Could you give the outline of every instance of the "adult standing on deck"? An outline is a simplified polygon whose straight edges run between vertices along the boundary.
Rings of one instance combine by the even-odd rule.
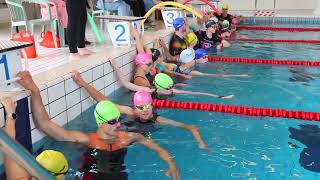
[[[69,58],[71,60],[77,60],[81,58],[81,56],[89,55],[93,53],[93,52],[85,48],[85,32],[87,19],[86,0],[67,0],[66,3],[68,17],[67,36],[70,53]]]

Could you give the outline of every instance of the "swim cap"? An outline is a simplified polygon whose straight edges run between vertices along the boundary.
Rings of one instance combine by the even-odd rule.
[[[188,48],[184,50],[183,50],[180,55],[180,60],[182,63],[186,63],[190,62],[195,59],[195,52],[193,48]]]
[[[138,53],[135,59],[135,63],[137,66],[141,65],[145,65],[151,62],[152,58],[152,55],[147,53],[143,53],[145,52],[141,53]]]
[[[204,49],[200,48],[196,50],[195,53],[195,59],[200,59],[205,56],[208,56],[208,51]]]
[[[239,23],[239,19],[237,18],[233,18],[232,20],[232,24],[238,24]]]
[[[109,121],[120,117],[120,112],[118,108],[113,102],[109,101],[100,101],[96,106],[94,114],[96,121],[97,124],[99,125],[105,123]]]
[[[223,25],[228,26],[229,26],[229,21],[228,20],[224,20],[222,23]]]
[[[173,25],[175,29],[175,30],[179,30],[186,22],[185,22],[184,18],[176,18],[175,20],[174,18]]]
[[[151,50],[152,54],[152,61],[154,62],[158,59],[161,54],[159,50],[154,48],[149,49]]]
[[[165,89],[173,86],[173,82],[172,78],[168,75],[163,73],[160,73],[156,75],[154,79],[154,83],[155,87],[159,90]]]
[[[191,18],[193,17],[193,14],[186,14],[186,17]]]
[[[207,13],[203,10],[200,10],[198,13],[202,16],[204,17],[206,14]]]
[[[220,22],[219,21],[217,17],[215,16],[211,17],[208,21],[214,21],[216,23]]]
[[[133,101],[134,105],[135,106],[144,105],[152,103],[152,101],[153,101],[150,93],[143,91],[137,91],[134,95]]]
[[[209,19],[209,20],[206,24],[206,28],[209,28],[218,23],[218,21],[216,21]]]
[[[227,3],[223,4],[222,8],[225,9],[229,9],[229,4],[225,4]]]
[[[193,33],[191,32],[187,34],[186,37],[186,43],[188,44],[192,44],[192,43],[197,41],[198,39],[196,35]]]
[[[64,155],[60,152],[52,150],[45,150],[36,157],[36,161],[43,167],[48,171],[54,174],[62,174],[67,172],[68,170],[68,163]]]
[[[224,20],[222,23],[222,26],[224,29],[229,27],[230,24],[228,20]]]

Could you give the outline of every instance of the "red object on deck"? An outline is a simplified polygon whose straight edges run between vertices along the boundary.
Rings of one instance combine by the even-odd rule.
[[[26,53],[28,58],[36,58],[37,56],[34,37],[30,32],[26,32],[24,31],[12,35],[11,38],[12,41],[17,41],[33,43],[33,45],[25,48]],[[20,49],[20,55],[22,59],[24,56]]]
[[[237,27],[237,30],[248,30],[265,31],[281,31],[298,32],[316,32],[320,31],[320,28],[301,28],[285,27],[280,27],[264,26],[241,26]]]
[[[252,107],[240,106],[230,105],[216,104],[212,104],[193,102],[172,101],[170,100],[160,100],[154,99],[153,102],[153,106],[156,108],[162,108],[185,109],[207,111],[212,111],[217,112],[237,114],[241,114],[251,116],[257,116],[266,117],[264,116],[274,117],[287,118],[307,120],[314,121],[320,121],[320,113],[316,112],[295,111],[291,110],[277,109],[266,108]]]
[[[264,64],[279,65],[291,65],[310,66],[320,66],[320,61],[315,61],[297,60],[286,60],[268,59],[258,59],[250,58],[232,57],[223,57],[209,56],[208,59],[210,61],[216,61],[227,62],[246,63]]]

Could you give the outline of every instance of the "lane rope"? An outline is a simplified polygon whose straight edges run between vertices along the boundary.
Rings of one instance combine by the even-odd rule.
[[[320,44],[320,40],[299,40],[283,39],[258,39],[242,38],[235,38],[233,39],[229,39],[232,40],[238,41],[251,42],[259,42],[276,43],[303,43],[316,44]]]
[[[153,102],[153,106],[156,108],[180,109],[189,110],[210,111],[224,113],[238,114],[252,116],[271,117],[288,118],[305,120],[316,121],[320,121],[320,113],[316,112],[310,112],[290,110],[281,109],[265,108],[253,107],[243,106],[229,105],[217,104],[213,104],[194,102],[173,101],[169,100],[158,100],[156,98]]]
[[[298,32],[316,32],[320,31],[320,28],[302,28],[286,27],[279,27],[263,26],[239,26],[238,25],[237,30],[248,30],[265,31],[281,31]]]
[[[208,59],[210,61],[230,62],[241,63],[246,63],[250,64],[252,63],[257,64],[261,64],[280,65],[291,65],[308,66],[320,66],[320,61],[316,61],[298,60],[288,60],[270,59],[259,59],[251,58],[233,57],[225,57],[209,56]]]

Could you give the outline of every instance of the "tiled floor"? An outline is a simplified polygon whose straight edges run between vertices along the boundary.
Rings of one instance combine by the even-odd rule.
[[[34,75],[44,72],[69,63],[68,57],[69,53],[69,51],[67,47],[65,47],[57,49],[53,48],[46,48],[39,45],[40,40],[41,42],[40,33],[40,28],[39,28],[35,30],[35,36],[37,55],[38,55],[36,58],[28,60],[29,64],[29,71]],[[95,37],[90,27],[87,27],[86,32],[86,38],[88,41],[93,42],[92,45],[88,46],[87,47],[97,53],[101,53],[107,48],[111,48],[113,47],[111,41],[105,29],[102,33],[104,37],[105,41],[104,44],[99,44],[95,43],[96,41]],[[1,24],[0,27],[0,40],[6,40],[10,38],[10,28],[9,30],[10,25],[8,24]]]
[[[69,51],[67,47],[56,49],[52,48],[52,49],[45,48],[39,45],[40,40],[41,42],[40,33],[40,28],[37,28],[35,31],[36,46],[37,52],[37,57],[33,59],[29,59],[29,69],[33,75],[35,75],[66,64],[70,63],[68,59],[68,53]],[[96,40],[94,35],[90,27],[87,27],[86,38],[88,41],[93,42],[93,44],[87,47],[97,53],[101,53],[104,49],[108,48],[112,48],[112,45],[109,37],[108,34],[103,32],[104,40],[105,38],[105,43],[101,45],[95,43]],[[10,39],[10,24],[0,24],[0,40],[9,39]]]

